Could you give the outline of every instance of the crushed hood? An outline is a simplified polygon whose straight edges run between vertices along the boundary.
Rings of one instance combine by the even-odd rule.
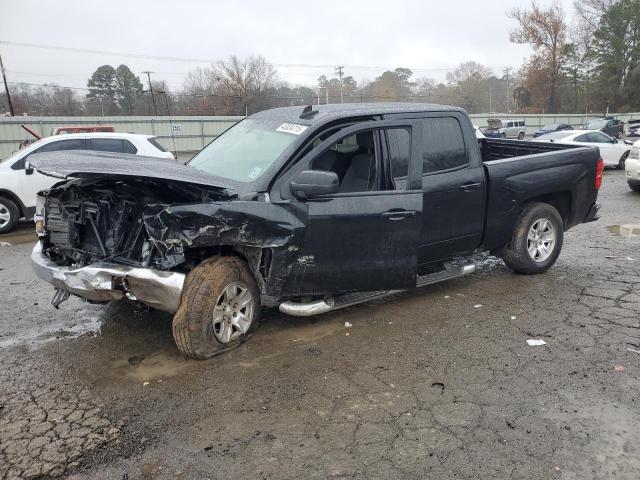
[[[56,178],[64,179],[79,178],[130,177],[138,178],[142,177],[167,180],[217,188],[231,194],[230,187],[224,180],[191,167],[183,165],[174,160],[130,154],[77,150],[33,154],[28,157],[28,163],[40,173]]]

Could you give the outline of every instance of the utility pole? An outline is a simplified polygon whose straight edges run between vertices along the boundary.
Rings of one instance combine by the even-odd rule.
[[[154,112],[156,116],[158,115],[157,110],[157,108],[154,94],[150,77],[150,74],[154,72],[146,71],[141,72],[147,74],[148,80],[149,90],[151,95],[154,109]]]
[[[336,74],[339,76],[340,84],[340,93],[341,103],[344,103],[343,90],[343,72],[344,66],[336,66],[335,69]]]
[[[11,116],[15,116],[10,94],[6,77],[4,65],[3,66],[1,54],[0,56],[0,68],[2,75],[6,94],[10,112]]]
[[[506,79],[506,113],[509,114],[509,88],[510,72],[512,69],[512,67],[506,67],[504,70],[504,76]]]

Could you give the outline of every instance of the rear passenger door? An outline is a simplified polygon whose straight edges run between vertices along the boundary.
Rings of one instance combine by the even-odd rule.
[[[485,194],[484,173],[476,139],[470,135],[471,127],[463,128],[462,122],[469,123],[464,116],[452,114],[445,114],[422,118],[419,125],[422,139],[422,167],[423,209],[418,255],[419,264],[424,264],[449,258],[453,255],[468,253],[477,248],[481,243],[484,224]]]

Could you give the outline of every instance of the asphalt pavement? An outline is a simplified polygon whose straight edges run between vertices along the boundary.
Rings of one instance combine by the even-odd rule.
[[[171,316],[122,301],[101,307],[72,298],[57,310],[49,304],[53,289],[36,279],[28,266],[32,237],[27,226],[12,238],[0,237],[0,242],[24,243],[0,247],[0,478],[145,479],[347,478],[352,479],[594,479],[638,479],[640,470],[640,237],[620,235],[619,225],[640,223],[640,194],[630,192],[620,171],[607,170],[601,192],[602,219],[569,231],[558,264],[545,275],[523,276],[510,273],[500,260],[485,257],[474,275],[313,318],[289,318],[276,311],[266,311],[259,329],[250,341],[224,355],[202,362],[181,358],[171,338]],[[529,345],[527,340],[543,340],[544,345]]]

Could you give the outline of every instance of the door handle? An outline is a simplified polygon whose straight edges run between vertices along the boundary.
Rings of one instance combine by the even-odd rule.
[[[464,184],[459,186],[459,189],[466,192],[476,190],[480,188],[481,184],[481,183],[477,182],[479,183],[470,183]]]
[[[396,221],[401,220],[405,218],[411,217],[416,215],[418,213],[414,210],[390,210],[381,214],[381,216],[388,219],[392,221]]]

